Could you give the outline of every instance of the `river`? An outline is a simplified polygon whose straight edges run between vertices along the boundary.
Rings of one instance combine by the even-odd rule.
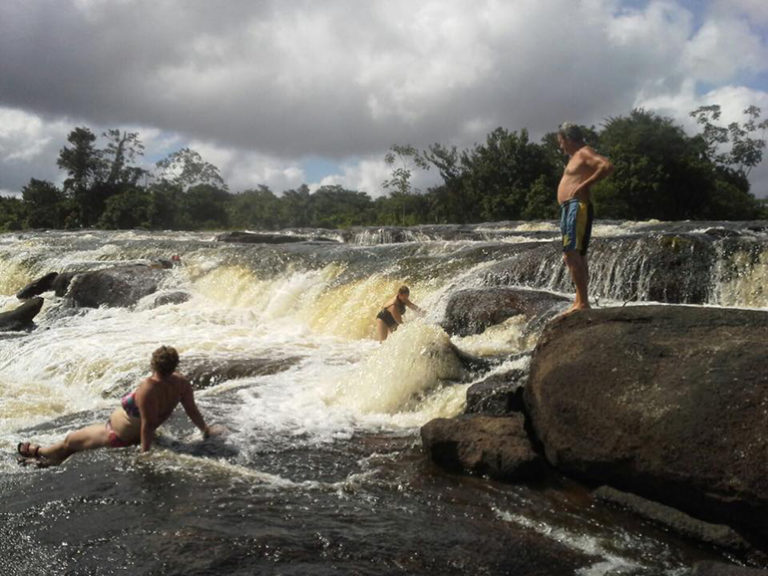
[[[452,353],[449,343],[470,354],[492,360],[492,372],[525,367],[536,338],[522,318],[513,318],[476,336],[450,337],[439,325],[451,295],[461,289],[505,285],[572,295],[557,248],[555,222],[508,222],[481,225],[375,229],[281,231],[288,238],[300,233],[315,240],[275,245],[218,242],[214,233],[123,231],[40,231],[0,234],[0,312],[17,308],[16,290],[43,274],[179,258],[159,292],[128,308],[75,308],[49,291],[33,331],[0,333],[0,535],[0,572],[7,575],[112,574],[297,574],[347,574],[683,575],[698,560],[739,561],[726,553],[686,541],[591,498],[587,490],[564,478],[535,487],[445,474],[422,454],[418,429],[431,419],[461,414],[468,386],[489,375],[468,372]],[[598,306],[652,302],[768,309],[768,223],[599,222],[591,251],[592,294]],[[119,398],[147,374],[150,353],[160,344],[174,345],[181,354],[181,367],[207,365],[216,375],[247,361],[249,376],[211,378],[195,394],[205,418],[227,427],[227,435],[204,442],[180,410],[162,427],[157,448],[142,456],[133,448],[76,454],[60,467],[41,470],[17,465],[15,452],[18,441],[54,442],[72,428],[105,420]],[[428,312],[422,319],[408,312],[404,326],[381,345],[373,340],[375,313],[403,282],[411,287],[411,299]],[[157,296],[180,294],[186,298],[158,306]]]

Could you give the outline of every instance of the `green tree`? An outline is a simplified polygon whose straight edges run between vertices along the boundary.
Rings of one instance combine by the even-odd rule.
[[[151,193],[143,188],[132,188],[112,196],[106,201],[105,208],[99,220],[99,227],[107,229],[119,229],[152,228],[152,222],[151,214],[153,207]]]
[[[707,157],[718,166],[731,169],[746,177],[754,167],[761,163],[766,144],[764,136],[765,132],[768,127],[768,119],[760,121],[761,111],[759,107],[752,105],[746,108],[743,112],[747,119],[743,124],[736,122],[730,123],[727,128],[716,124],[721,118],[721,109],[719,105],[701,106],[689,114],[702,126],[701,138],[705,141]],[[730,151],[724,150],[730,145]]]
[[[320,187],[315,193],[310,196],[312,206],[313,226],[329,228],[343,228],[351,226],[367,224],[371,221],[372,203],[370,198],[366,193],[348,190],[336,185]]]
[[[77,208],[66,197],[64,193],[53,184],[47,181],[43,181],[32,178],[28,184],[22,188],[22,199],[26,212],[25,226],[33,228],[47,228],[56,229],[65,227],[68,215]]]
[[[399,212],[400,224],[407,225],[406,219],[406,213],[411,214],[407,207],[413,204],[408,198],[412,194],[420,192],[412,187],[411,180],[414,169],[418,168],[424,170],[429,170],[429,162],[421,155],[417,149],[410,145],[393,145],[385,156],[386,164],[393,167],[391,177],[382,183],[384,189],[390,192],[393,200],[392,205],[396,207],[396,213]],[[410,222],[415,218],[411,217]]]
[[[227,191],[227,186],[220,174],[218,167],[204,160],[199,153],[189,148],[184,148],[171,154],[163,160],[158,161],[156,165],[159,170],[159,179],[179,186],[185,191],[194,186],[201,185],[209,185]]]
[[[312,225],[314,217],[313,217],[311,196],[308,185],[303,184],[297,189],[288,190],[283,193],[280,199],[281,225],[289,227],[307,227]]]
[[[644,110],[636,109],[627,117],[611,118],[600,136],[603,151],[613,162],[615,169],[613,176],[594,187],[594,198],[601,215],[614,218],[679,220],[699,218],[714,190],[715,175],[713,166],[707,159],[701,140],[690,139],[679,125],[674,124],[672,120]]]
[[[103,133],[103,137],[107,139],[107,146],[102,150],[101,155],[103,175],[102,179],[108,187],[115,189],[122,187],[133,187],[137,185],[140,179],[148,174],[147,170],[131,165],[144,155],[144,147],[137,132],[129,132],[111,129]]]
[[[93,187],[102,164],[99,153],[95,146],[96,137],[87,127],[77,127],[68,136],[69,145],[61,149],[57,163],[59,167],[67,172],[68,176],[64,182],[64,192],[73,199],[78,209],[78,225],[87,227],[95,224],[103,207],[103,199],[94,193]]]
[[[264,229],[269,230],[281,227],[280,216],[280,201],[267,186],[261,185],[256,189],[250,189],[234,195],[228,205],[229,219],[231,226],[238,228]]]
[[[543,191],[549,187],[549,198],[553,198],[556,181],[556,168],[549,153],[544,146],[530,142],[527,130],[512,133],[501,127],[488,134],[485,143],[461,153],[436,145],[425,153],[425,158],[437,167],[445,181],[445,187],[434,193],[443,196],[450,206],[448,217],[452,219],[458,217],[460,222],[487,220],[519,219],[523,217],[539,217],[550,212],[543,201]]]
[[[148,189],[151,202],[148,214],[150,223],[149,227],[152,229],[157,229],[178,230],[183,228],[181,221],[180,209],[182,202],[183,192],[180,186],[164,181],[153,183]]]
[[[229,227],[228,205],[232,198],[228,192],[209,184],[198,184],[188,189],[180,198],[180,222],[182,229],[197,230],[223,229]]]
[[[0,196],[0,231],[16,231],[25,228],[25,207],[23,201],[17,198]]]
[[[428,210],[432,221],[444,223],[465,223],[479,220],[477,199],[471,196],[465,185],[466,176],[461,161],[461,156],[455,146],[449,148],[435,142],[423,154],[424,158],[432,165],[436,167],[443,180],[443,184],[433,188],[427,193]]]

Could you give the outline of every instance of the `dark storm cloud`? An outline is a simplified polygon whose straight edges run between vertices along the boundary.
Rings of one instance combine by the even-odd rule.
[[[467,146],[482,140],[494,127],[528,128],[536,138],[566,119],[593,125],[660,98],[694,106],[678,111],[680,118],[701,103],[696,78],[724,84],[765,72],[765,43],[759,32],[742,23],[750,1],[743,0],[731,19],[722,2],[712,3],[712,20],[704,10],[695,14],[684,3],[605,0],[426,1],[278,0],[253,1],[167,0],[9,0],[0,5],[0,106],[51,123],[92,126],[98,130],[123,125],[173,137],[181,145],[194,141],[215,154],[228,175],[239,182],[256,184],[272,177],[287,184],[302,177],[298,164],[307,155],[339,160],[381,156],[392,143],[410,143],[422,148],[434,142]],[[41,137],[17,126],[12,132],[0,130],[0,156],[13,147],[13,138],[34,147]],[[370,162],[349,171],[380,170]],[[3,169],[0,188],[13,188]]]

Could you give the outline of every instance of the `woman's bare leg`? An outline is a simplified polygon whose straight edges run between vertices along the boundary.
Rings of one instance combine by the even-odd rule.
[[[63,441],[46,447],[41,447],[37,453],[37,457],[43,457],[51,464],[58,465],[74,453],[108,446],[109,442],[108,431],[104,423],[88,426],[69,433]]]
[[[389,333],[389,328],[384,321],[377,317],[377,340],[382,343],[388,337]]]

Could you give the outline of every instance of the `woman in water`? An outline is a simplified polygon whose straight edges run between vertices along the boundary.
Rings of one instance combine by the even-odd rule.
[[[105,424],[94,424],[69,433],[63,441],[45,447],[24,442],[18,444],[17,449],[22,463],[33,461],[40,466],[58,465],[76,452],[105,447],[123,447],[140,444],[142,452],[149,451],[157,428],[168,419],[177,405],[181,403],[190,419],[206,438],[216,432],[207,426],[195,402],[193,390],[189,381],[175,370],[179,362],[178,352],[170,346],[163,346],[154,351],[151,360],[152,375],[142,381],[136,390],[122,398],[120,407],[115,409]]]
[[[402,315],[405,313],[407,307],[412,309],[419,314],[423,315],[424,311],[409,300],[409,288],[406,286],[401,286],[395,296],[385,304],[376,317],[377,321],[377,338],[379,342],[383,342],[388,337],[389,333],[393,332],[397,329],[398,325],[403,323]]]

